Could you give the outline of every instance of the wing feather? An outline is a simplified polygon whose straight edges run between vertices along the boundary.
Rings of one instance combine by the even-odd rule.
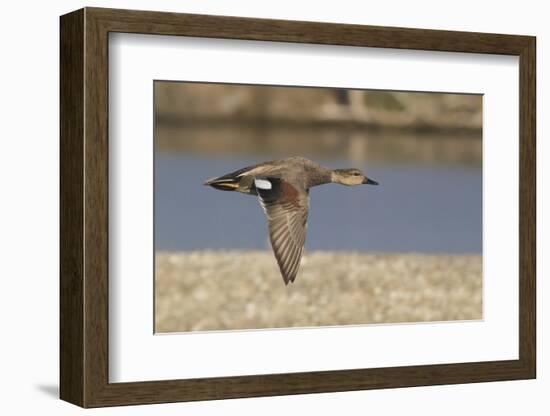
[[[256,188],[261,204],[267,216],[270,239],[271,244],[285,284],[294,281],[298,272],[305,242],[309,200],[307,192],[292,184],[282,179],[273,177],[257,177],[255,180],[268,181],[272,184],[271,188],[267,190],[264,182],[258,182],[260,186]]]

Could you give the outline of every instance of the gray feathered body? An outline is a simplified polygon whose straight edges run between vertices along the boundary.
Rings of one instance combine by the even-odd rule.
[[[254,178],[263,177],[273,177],[282,179],[307,192],[312,187],[331,182],[331,170],[302,157],[292,157],[284,159],[265,162],[243,168],[219,177],[208,180],[205,184],[221,190],[236,191],[257,196],[257,194],[254,184]]]

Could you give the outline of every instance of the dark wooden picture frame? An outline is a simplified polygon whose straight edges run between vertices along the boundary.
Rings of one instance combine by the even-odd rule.
[[[86,8],[62,16],[60,20],[60,83],[61,187],[60,244],[60,394],[62,399],[83,407],[91,407],[342,391],[536,378],[535,281],[536,248],[535,107],[535,37],[522,36],[320,23],[91,8]],[[110,32],[287,42],[509,55],[519,56],[520,181],[519,324],[519,359],[513,360],[280,374],[122,383],[109,383],[108,374],[108,89],[108,36]]]

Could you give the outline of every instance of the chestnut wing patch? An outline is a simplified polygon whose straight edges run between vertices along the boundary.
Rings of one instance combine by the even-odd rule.
[[[254,183],[262,206],[267,216],[271,244],[285,284],[294,281],[298,272],[305,241],[309,201],[307,193],[283,179],[272,177],[256,177]]]

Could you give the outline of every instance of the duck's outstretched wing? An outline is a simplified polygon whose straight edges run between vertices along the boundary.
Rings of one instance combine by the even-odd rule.
[[[262,206],[267,216],[268,221],[270,241],[284,281],[285,285],[295,280],[299,267],[305,241],[309,201],[308,193],[282,179],[274,177],[256,177],[254,183]]]

